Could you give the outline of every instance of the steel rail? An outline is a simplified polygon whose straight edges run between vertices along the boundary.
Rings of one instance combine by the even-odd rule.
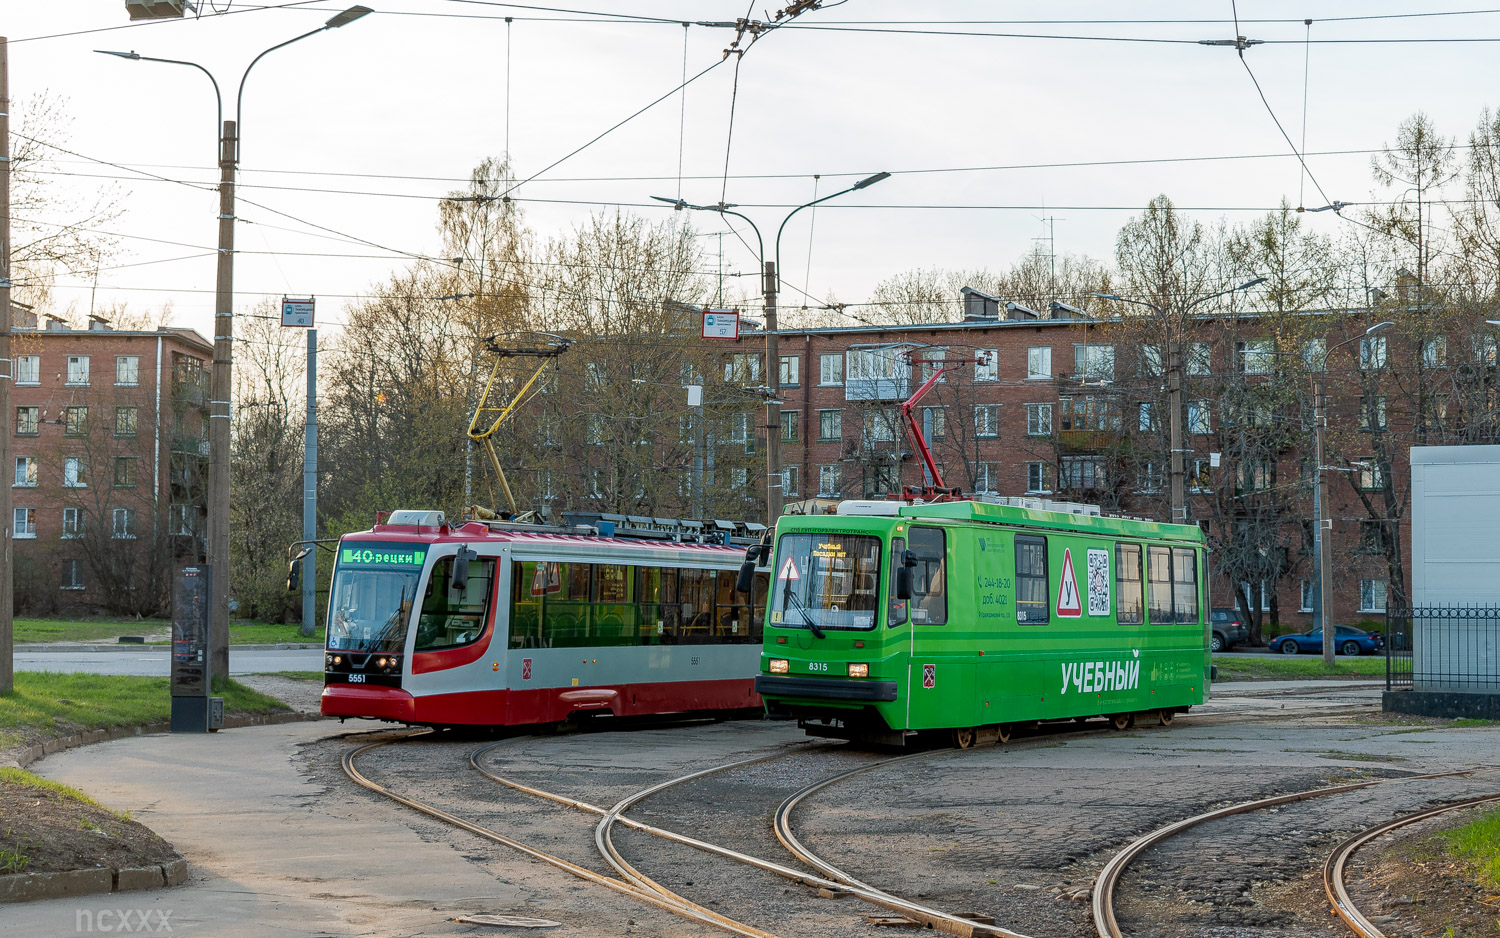
[[[1360,938],[1385,938],[1384,933],[1366,918],[1353,902],[1346,889],[1343,881],[1347,862],[1356,850],[1369,841],[1396,829],[1456,810],[1481,804],[1500,801],[1500,794],[1492,794],[1452,803],[1401,817],[1348,838],[1333,851],[1324,865],[1323,874],[1325,890],[1334,911]]]
[[[977,933],[1007,938],[1027,938],[1023,935],[993,926],[988,926],[919,905],[856,881],[821,877],[734,850],[634,820],[622,813],[643,798],[689,780],[745,764],[781,757],[787,753],[778,753],[712,768],[658,784],[631,795],[610,810],[523,784],[494,774],[479,764],[479,758],[504,742],[481,747],[471,755],[470,764],[483,775],[507,787],[570,807],[601,816],[607,821],[744,864],[809,887],[843,891],[867,903],[901,915],[932,929],[968,938]],[[627,878],[636,878],[643,882],[652,882],[621,857],[613,847],[612,840],[606,835],[603,839],[610,849],[604,856]],[[939,750],[889,759],[855,770],[862,771],[909,759],[924,757],[952,750]],[[853,773],[843,773],[825,781],[832,782]],[[806,862],[803,854],[793,853]],[[600,842],[596,828],[596,846]]]
[[[346,752],[342,759],[343,769],[347,776],[358,785],[421,813],[480,837],[511,848],[524,855],[592,883],[685,918],[715,927],[746,938],[776,938],[769,933],[729,919],[711,910],[685,900],[670,899],[630,883],[608,877],[559,857],[523,843],[491,829],[464,819],[427,803],[398,794],[363,775],[355,765],[355,760],[365,752],[388,745],[397,740],[382,740]],[[420,733],[401,738],[407,740],[427,733]]]
[[[1477,769],[1384,779],[1314,789],[1245,802],[1180,820],[1136,839],[1113,857],[1100,872],[1093,891],[1092,908],[1098,938],[1123,938],[1113,910],[1114,890],[1123,871],[1134,858],[1147,849],[1179,833],[1205,822],[1275,806],[1358,790],[1394,781],[1411,781],[1473,774]]]

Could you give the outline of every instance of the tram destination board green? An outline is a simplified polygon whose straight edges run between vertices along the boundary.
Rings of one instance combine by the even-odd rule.
[[[338,557],[340,565],[356,566],[364,568],[421,568],[424,564],[427,549],[425,545],[416,545],[393,543],[360,542],[355,544],[341,546]]]

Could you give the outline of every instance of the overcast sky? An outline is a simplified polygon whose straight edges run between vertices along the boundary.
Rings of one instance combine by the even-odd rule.
[[[1466,138],[1484,107],[1500,104],[1500,13],[1422,2],[1238,2],[1241,34],[1258,41],[1244,56],[1286,132],[1301,147],[1305,88],[1308,162],[1325,198],[1301,171],[1235,49],[1197,44],[1235,36],[1230,0],[1156,3],[845,0],[758,39],[739,64],[720,60],[735,31],[696,23],[744,16],[747,5],[723,0],[587,0],[566,11],[468,0],[367,0],[377,13],[268,54],[245,83],[236,309],[283,295],[317,295],[322,325],[343,321],[342,306],[404,264],[403,254],[436,251],[436,202],[485,157],[509,152],[522,179],[538,172],[701,71],[707,74],[518,190],[529,224],[543,237],[563,232],[605,207],[668,216],[651,195],[740,203],[770,241],[789,209],[882,169],[893,178],[797,216],[780,243],[788,306],[803,285],[811,295],[859,303],[881,279],[912,267],[1004,267],[1035,246],[1054,217],[1056,251],[1110,259],[1118,226],[1162,191],[1203,221],[1243,222],[1287,199],[1295,206],[1372,198],[1368,151],[1392,140],[1401,119],[1424,109],[1443,133]],[[174,322],[211,334],[217,204],[215,107],[210,83],[195,69],[94,55],[99,48],[198,62],[217,75],[230,117],[243,68],[263,49],[319,26],[344,3],[287,4],[278,9],[231,0],[201,3],[202,17],[129,26],[123,0],[7,1],[2,29],[10,41],[10,90],[18,102],[42,91],[64,99],[72,121],[48,170],[59,185],[82,191],[118,179],[126,213],[109,228],[122,236],[122,253],[98,273],[97,303],[153,310],[170,300]],[[62,279],[55,298],[87,313],[94,276],[83,272]],[[724,268],[751,272],[756,259],[734,235],[724,236]],[[1318,229],[1336,234],[1344,223],[1329,212],[1307,216]],[[722,231],[715,215],[698,213],[700,231]],[[596,17],[589,12],[665,19],[661,22]],[[720,240],[704,240],[714,268]]]

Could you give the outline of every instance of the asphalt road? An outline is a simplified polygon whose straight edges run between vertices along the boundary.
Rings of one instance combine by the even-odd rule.
[[[147,647],[130,651],[56,651],[40,652],[18,651],[15,656],[15,670],[22,671],[78,672],[107,675],[169,676],[169,660],[167,646]],[[280,671],[321,671],[323,667],[323,651],[319,649],[266,649],[237,651],[230,649],[230,671],[233,675]]]

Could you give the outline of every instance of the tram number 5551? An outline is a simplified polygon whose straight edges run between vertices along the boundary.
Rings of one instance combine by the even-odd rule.
[[[808,669],[811,672],[828,672],[828,662],[809,662]]]

